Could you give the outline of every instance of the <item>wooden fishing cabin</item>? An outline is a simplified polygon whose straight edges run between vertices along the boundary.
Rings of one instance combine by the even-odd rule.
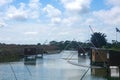
[[[107,75],[110,75],[111,73],[111,68],[109,67],[116,66],[119,68],[118,70],[119,74],[119,78],[120,76],[120,51],[110,50],[98,48],[91,48],[91,52],[90,56],[91,66],[98,66],[102,68],[102,70],[105,70],[103,71],[102,72],[106,71],[104,72],[107,72]],[[98,71],[95,72],[95,70],[91,69],[93,72],[94,73],[95,73]],[[101,69],[96,69],[99,70]]]
[[[91,65],[94,65],[103,66],[104,64],[105,63],[110,66],[120,66],[120,51],[110,50],[98,48],[92,48],[91,51],[91,58],[90,56],[91,60]]]

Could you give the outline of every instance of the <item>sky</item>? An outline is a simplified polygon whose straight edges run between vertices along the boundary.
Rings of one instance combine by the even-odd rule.
[[[94,32],[98,32],[105,33],[107,36],[107,41],[110,42],[113,40],[116,40],[116,32],[115,28],[116,28],[120,29],[120,0],[0,0],[0,43],[15,44],[33,44],[42,43],[42,44],[47,40],[48,42],[53,40],[57,41],[74,40],[84,42],[87,40],[90,40],[91,34],[93,34],[89,27],[89,25],[91,26]],[[120,33],[117,33],[117,40],[120,41]]]

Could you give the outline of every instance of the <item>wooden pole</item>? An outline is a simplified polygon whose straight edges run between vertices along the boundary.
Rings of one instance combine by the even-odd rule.
[[[117,42],[117,30],[116,32],[116,44]]]

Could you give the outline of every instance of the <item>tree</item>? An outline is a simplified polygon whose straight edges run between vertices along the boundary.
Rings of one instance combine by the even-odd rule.
[[[37,43],[37,45],[41,45],[41,43]]]
[[[50,41],[49,43],[50,45],[54,45],[54,46],[58,44],[58,42],[56,41]]]
[[[92,34],[91,38],[91,42],[96,46],[94,47],[100,48],[106,45],[107,41],[106,39],[106,35],[104,33],[96,32],[93,34]]]

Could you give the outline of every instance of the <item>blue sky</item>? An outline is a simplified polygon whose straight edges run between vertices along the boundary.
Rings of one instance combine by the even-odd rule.
[[[115,29],[117,26],[120,30],[120,1],[118,0],[0,0],[0,41],[1,43],[16,44],[31,44],[44,43],[45,40],[50,41],[54,40],[59,41],[71,40],[75,39],[76,41],[80,41],[85,42],[83,41],[89,40],[92,33],[89,28],[89,24],[91,26],[95,32],[101,32],[106,34],[107,36],[107,40],[110,42],[116,39],[116,33]],[[120,40],[120,35],[119,33],[117,34],[118,40],[119,42]]]

